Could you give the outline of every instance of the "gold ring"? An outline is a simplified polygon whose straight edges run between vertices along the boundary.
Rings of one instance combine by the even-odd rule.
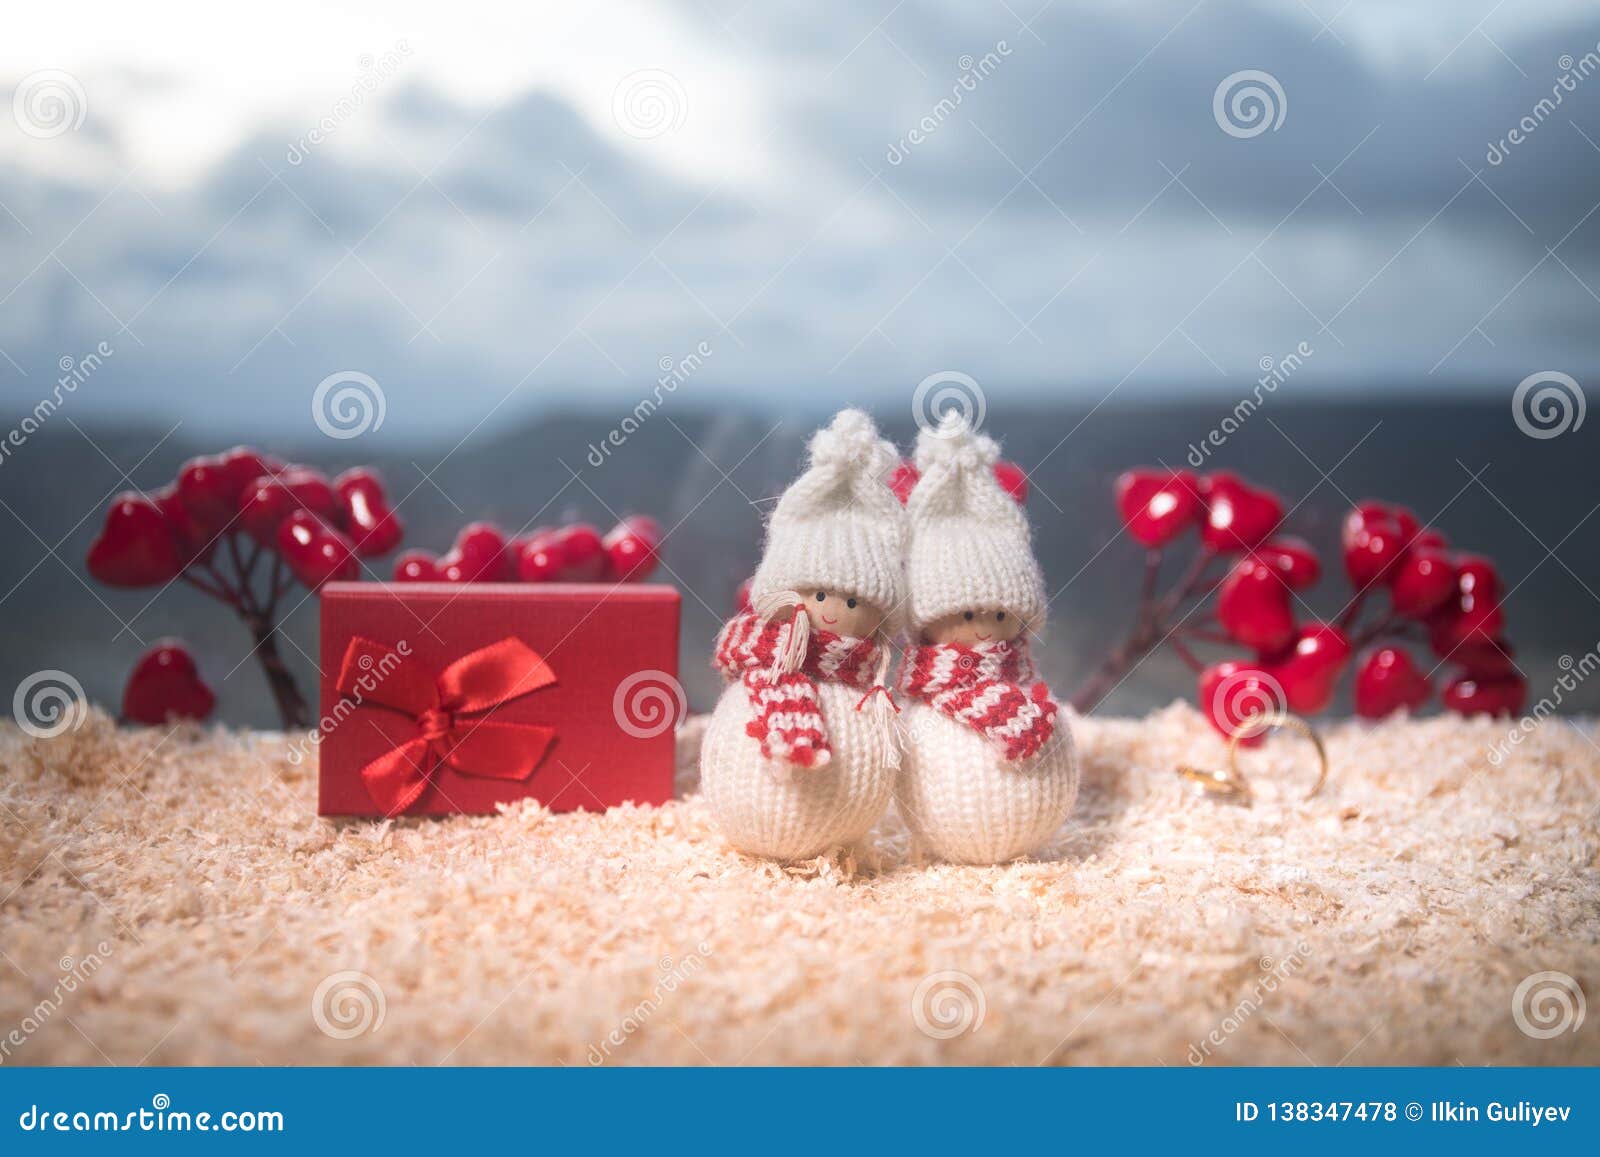
[[[1280,711],[1254,713],[1231,730],[1228,745],[1229,765],[1226,770],[1208,770],[1185,764],[1178,767],[1177,772],[1181,777],[1200,786],[1207,794],[1236,801],[1248,806],[1253,802],[1253,794],[1248,780],[1238,766],[1238,750],[1242,741],[1271,729],[1287,727],[1303,735],[1313,745],[1319,764],[1319,775],[1313,787],[1304,798],[1307,802],[1319,794],[1326,782],[1329,772],[1329,763],[1323,742],[1313,727],[1298,716]]]

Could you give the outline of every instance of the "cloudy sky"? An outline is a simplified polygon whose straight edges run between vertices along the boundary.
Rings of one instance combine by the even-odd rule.
[[[1048,393],[1093,402],[1183,390],[1235,395],[1249,388],[1263,362],[1309,347],[1297,389],[1506,390],[1536,370],[1593,368],[1600,295],[1600,13],[1578,0],[1190,0],[1142,4],[1025,0],[533,5],[404,2],[367,6],[280,0],[249,24],[217,4],[84,2],[8,12],[0,82],[13,101],[0,129],[0,391],[26,406],[50,392],[65,360],[111,349],[82,391],[99,417],[183,415],[194,429],[304,429],[314,387],[334,371],[360,371],[379,383],[395,435],[459,437],[489,421],[555,406],[632,404],[670,363],[706,348],[692,386],[705,399],[895,402],[936,371],[968,373],[992,398]]]

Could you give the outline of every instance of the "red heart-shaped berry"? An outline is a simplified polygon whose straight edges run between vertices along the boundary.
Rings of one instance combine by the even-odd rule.
[[[1414,619],[1425,618],[1444,605],[1457,588],[1456,568],[1446,551],[1432,546],[1414,546],[1390,574],[1390,590],[1392,607],[1396,613]]]
[[[460,531],[453,548],[438,560],[440,580],[448,582],[498,582],[507,578],[509,553],[505,536],[494,524],[484,521],[477,521],[469,524]]]
[[[92,576],[106,585],[121,587],[137,587],[161,584],[177,577],[183,571],[184,561],[171,524],[157,503],[144,495],[129,491],[118,494],[109,508],[102,529],[89,548],[86,565]]]
[[[1302,539],[1292,536],[1278,536],[1256,547],[1252,553],[1255,557],[1273,566],[1284,583],[1291,590],[1302,590],[1315,585],[1321,576],[1321,566],[1319,557],[1311,546]]]
[[[605,536],[603,542],[608,558],[607,575],[613,581],[642,581],[650,575],[658,564],[661,529],[655,519],[640,515],[624,519]]]
[[[1480,556],[1462,554],[1455,556],[1456,589],[1429,620],[1431,647],[1440,658],[1449,657],[1461,646],[1475,642],[1491,642],[1500,636],[1504,627],[1504,615],[1500,605],[1500,583],[1498,573],[1490,561]]]
[[[1326,709],[1335,694],[1337,682],[1350,660],[1352,648],[1344,632],[1332,624],[1313,622],[1300,628],[1292,648],[1285,657],[1272,663],[1267,669],[1279,680],[1289,709],[1300,714],[1316,714]]]
[[[1216,609],[1218,620],[1233,639],[1255,650],[1271,654],[1283,650],[1295,638],[1295,624],[1290,601],[1292,596],[1275,567],[1253,556],[1246,556],[1233,566],[1220,587]]]
[[[239,496],[239,524],[258,542],[265,546],[275,546],[279,526],[289,514],[298,509],[306,510],[331,526],[339,522],[339,499],[327,478],[318,471],[302,467],[291,467],[279,473],[259,476],[248,482]]]
[[[1200,481],[1192,472],[1184,470],[1135,469],[1124,472],[1117,480],[1115,487],[1118,511],[1131,537],[1147,547],[1156,548],[1165,545],[1192,525],[1201,509]]]
[[[569,582],[582,582],[599,581],[605,576],[609,563],[609,558],[601,537],[592,525],[580,523],[564,527],[554,532],[553,541],[562,556],[563,564],[559,580]]]
[[[136,663],[126,681],[122,703],[122,716],[125,721],[152,726],[165,725],[171,719],[204,720],[210,716],[215,707],[215,696],[199,675],[193,656],[180,640],[165,638],[145,652]]]
[[[298,509],[289,514],[280,525],[277,534],[277,548],[294,577],[313,590],[330,581],[356,578],[359,571],[352,544],[343,534],[324,523],[308,510]]]
[[[431,553],[420,550],[405,551],[396,559],[393,572],[394,582],[435,582],[440,581],[438,562]]]
[[[1222,552],[1247,551],[1268,537],[1282,520],[1284,512],[1281,501],[1271,491],[1252,487],[1230,471],[1218,471],[1199,479],[1199,494],[1204,506],[1204,519],[1201,531],[1202,542],[1211,549]]]
[[[1228,660],[1211,665],[1200,672],[1197,684],[1198,701],[1213,727],[1225,738],[1232,738],[1236,731],[1240,733],[1240,744],[1254,747],[1263,741],[1268,727],[1250,723],[1254,717],[1274,715],[1284,710],[1285,704],[1282,690],[1275,677],[1262,666],[1242,661]]]
[[[564,566],[564,558],[555,542],[554,531],[549,528],[540,528],[529,535],[516,541],[512,546],[518,581],[534,583],[558,581]]]
[[[1516,716],[1522,712],[1527,696],[1527,683],[1523,677],[1515,673],[1488,680],[1469,674],[1459,675],[1447,685],[1441,697],[1445,707],[1462,715]]]
[[[403,523],[390,507],[381,477],[375,471],[365,468],[352,468],[339,475],[333,482],[333,489],[338,499],[343,524],[353,543],[358,557],[376,557],[389,553],[399,544],[404,532]]]
[[[1357,713],[1365,718],[1380,719],[1402,708],[1413,712],[1426,702],[1431,692],[1431,684],[1406,650],[1390,647],[1384,647],[1369,652],[1358,667],[1354,681],[1354,700]]]
[[[1345,567],[1352,584],[1360,590],[1383,578],[1402,560],[1408,549],[1410,538],[1399,519],[1383,504],[1369,501],[1359,504],[1346,515],[1341,534],[1341,542]]]

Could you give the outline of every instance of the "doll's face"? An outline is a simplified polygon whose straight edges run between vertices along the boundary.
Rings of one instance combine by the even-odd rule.
[[[1013,640],[1022,632],[1023,622],[1019,616],[1004,610],[980,610],[974,609],[945,616],[927,625],[922,633],[925,641],[932,644],[957,644],[969,646],[992,642]]]
[[[814,588],[800,591],[805,599],[804,606],[814,628],[840,635],[855,637],[868,637],[878,631],[886,617],[884,611],[868,601],[842,591],[818,589]]]

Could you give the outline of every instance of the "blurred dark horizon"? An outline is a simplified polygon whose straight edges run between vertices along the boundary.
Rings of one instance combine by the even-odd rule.
[[[670,531],[657,580],[678,584],[685,598],[680,672],[695,710],[708,710],[720,686],[707,664],[711,640],[758,556],[763,512],[800,467],[805,440],[826,414],[775,413],[771,407],[697,406],[678,395],[650,414],[596,467],[585,455],[629,414],[604,408],[499,424],[450,452],[457,439],[442,439],[427,451],[371,433],[346,441],[193,437],[187,425],[51,421],[0,467],[0,489],[15,545],[0,561],[0,594],[6,594],[8,644],[0,653],[0,686],[12,686],[43,667],[70,671],[93,700],[115,709],[123,678],[144,645],[169,634],[188,639],[219,696],[218,720],[270,728],[277,723],[242,627],[229,610],[179,585],[161,592],[109,590],[88,579],[82,560],[111,495],[126,486],[122,471],[141,489],[165,484],[185,458],[242,441],[330,471],[370,463],[383,471],[408,527],[404,546],[444,551],[461,524],[488,517],[509,531],[578,518],[606,529],[618,514],[653,513]],[[1279,392],[1250,414],[1206,463],[1276,490],[1291,510],[1283,530],[1309,539],[1322,555],[1325,576],[1296,615],[1333,615],[1350,595],[1337,552],[1338,525],[1350,502],[1372,497],[1403,503],[1444,531],[1456,547],[1494,558],[1507,588],[1508,631],[1536,703],[1564,672],[1560,656],[1579,657],[1599,645],[1600,521],[1589,519],[1600,502],[1591,448],[1581,430],[1541,440],[1520,431],[1507,397],[1295,398]],[[1034,477],[1029,509],[1053,604],[1040,662],[1059,693],[1070,693],[1128,626],[1143,553],[1120,532],[1111,486],[1120,470],[1143,464],[1185,465],[1185,454],[1232,411],[1211,399],[1169,398],[1157,405],[1114,399],[1101,406],[990,404],[985,426]],[[1166,650],[1140,665],[1101,710],[1129,714],[1193,695],[1192,675]],[[286,616],[286,657],[309,694],[316,686],[316,600],[307,598]],[[917,428],[908,405],[871,408],[885,435],[909,449]],[[1564,696],[1563,712],[1600,711],[1600,684]],[[367,577],[388,578],[392,557],[370,562]],[[1188,555],[1181,542],[1169,553],[1168,578]]]

